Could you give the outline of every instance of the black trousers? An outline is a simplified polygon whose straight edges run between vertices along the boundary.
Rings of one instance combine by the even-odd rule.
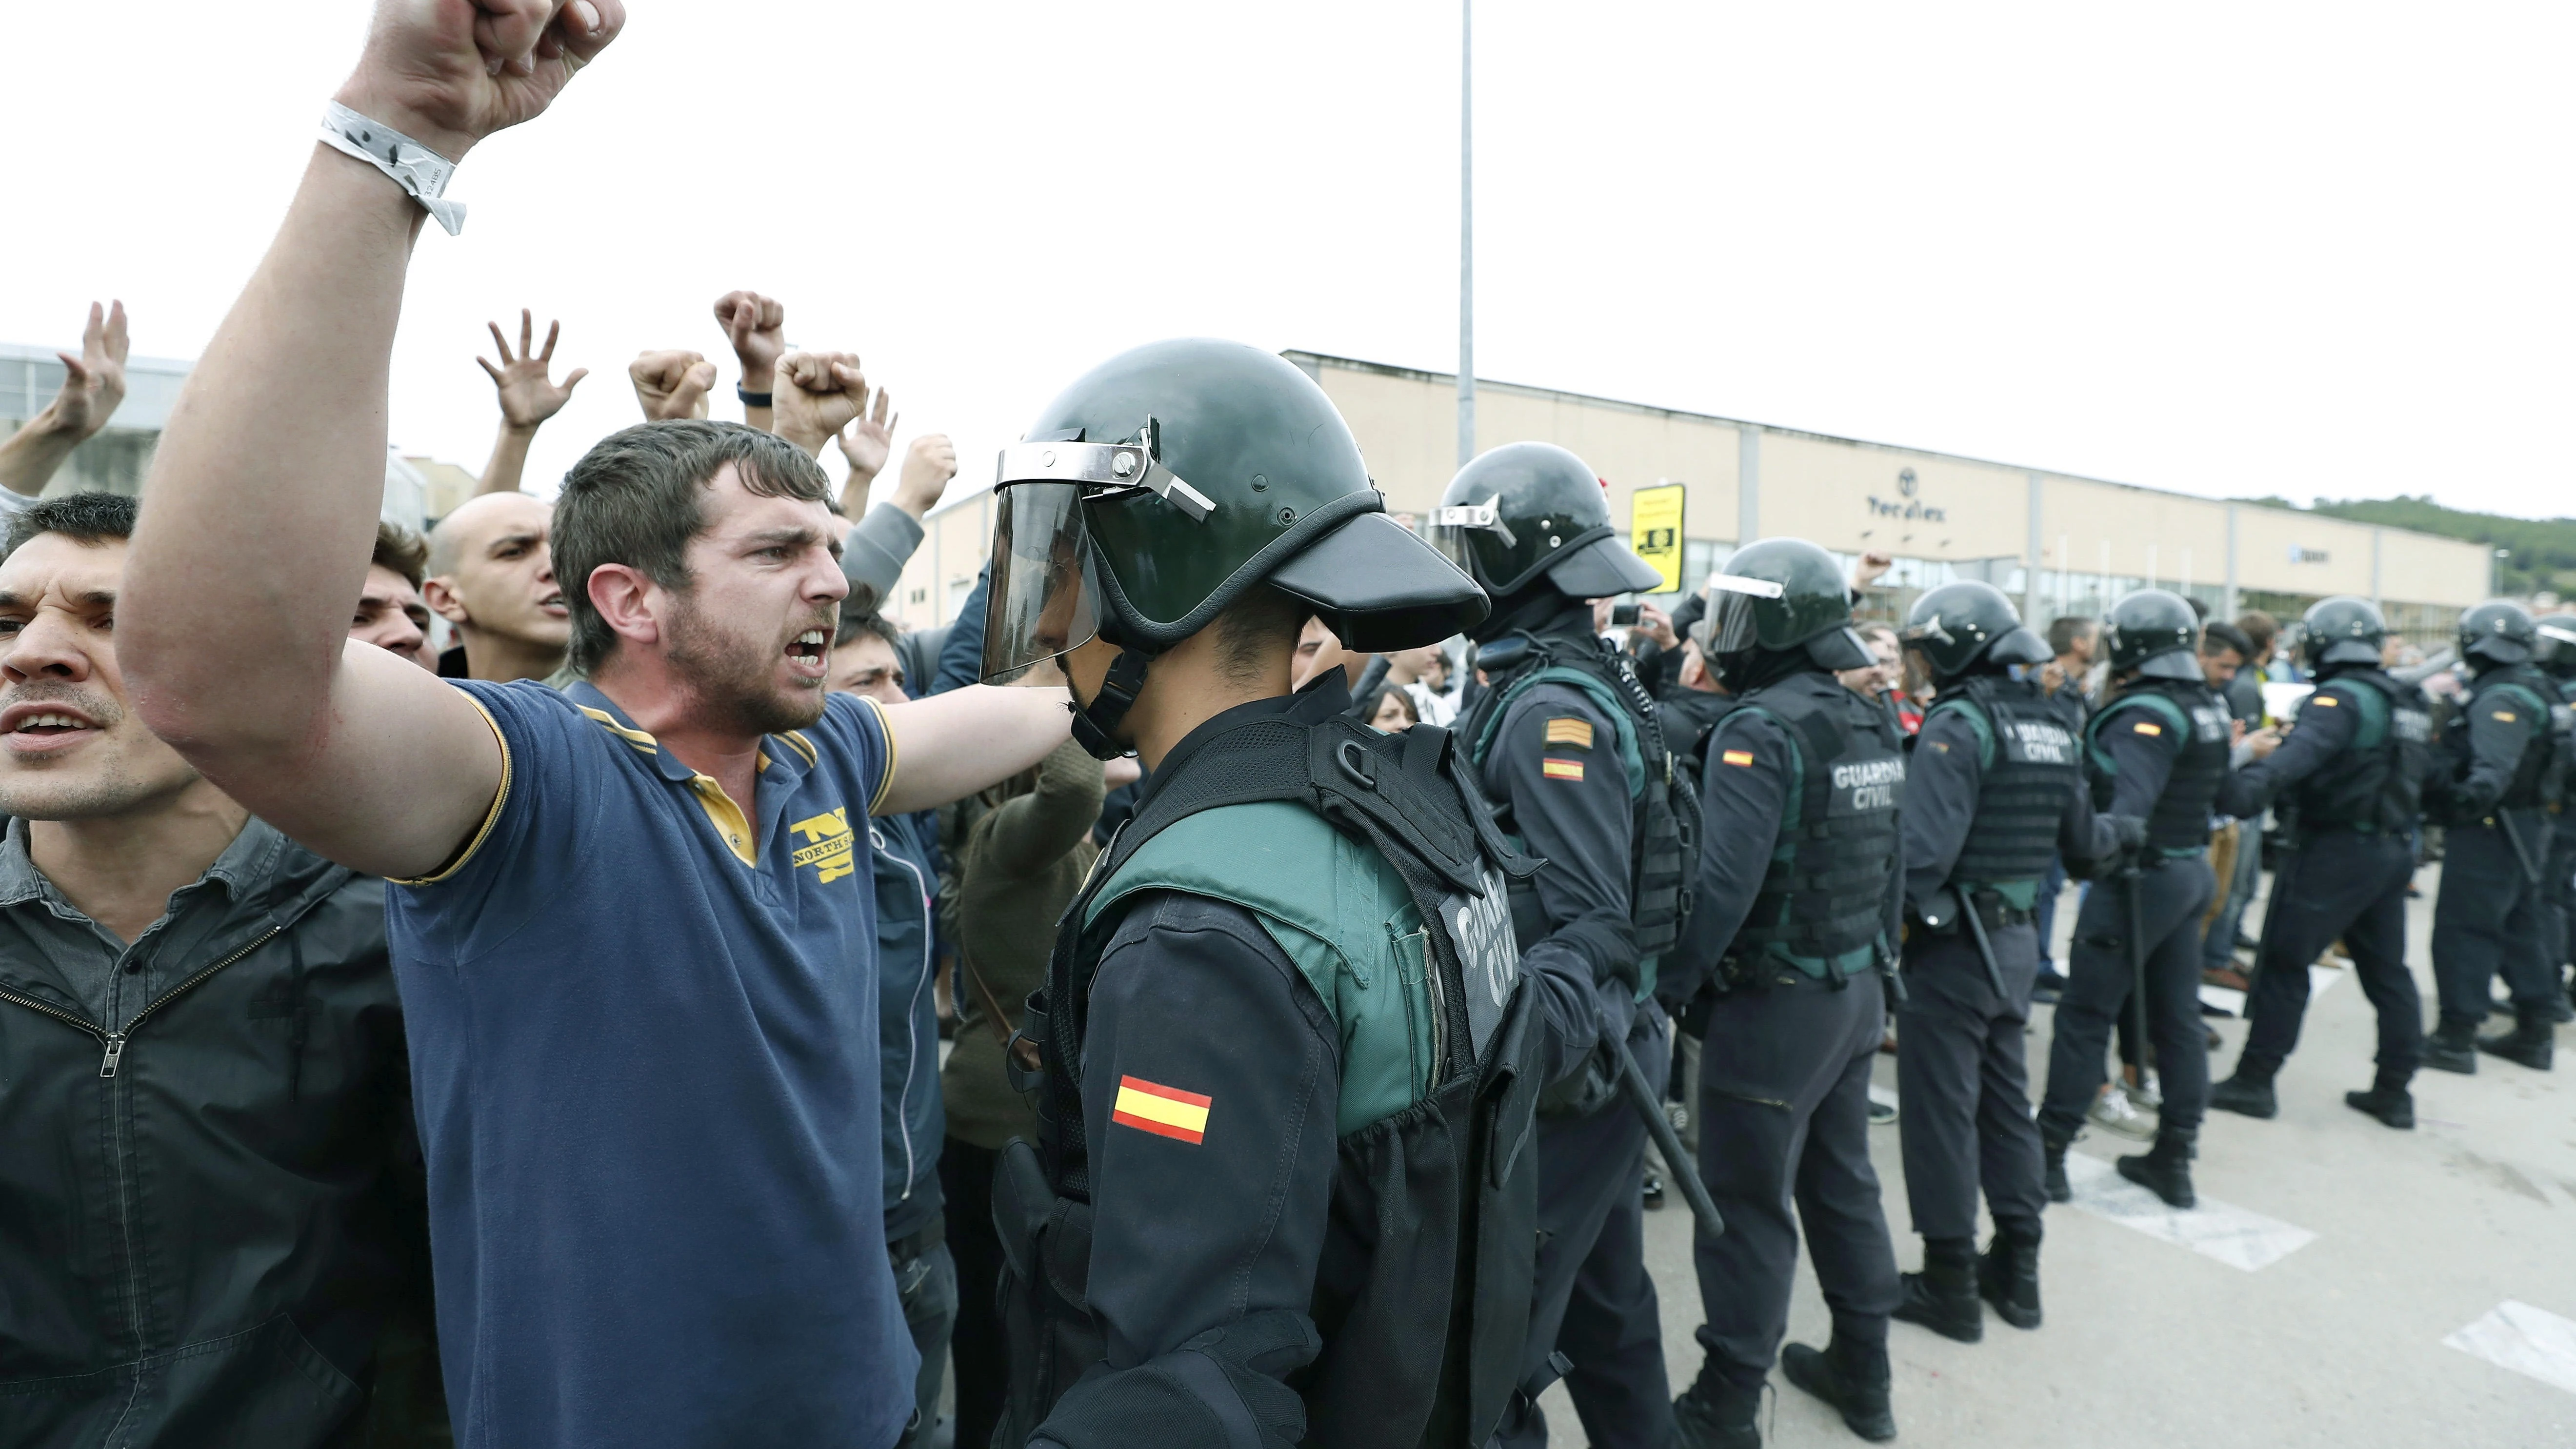
[[[1739,1389],[1754,1392],[1764,1382],[1784,1333],[1801,1225],[1838,1336],[1882,1343],[1899,1291],[1896,1264],[1868,1144],[1867,1087],[1883,1028],[1885,994],[1876,973],[1854,975],[1838,988],[1787,968],[1764,990],[1734,992],[1714,1004],[1702,1051],[1699,1167],[1727,1227],[1722,1237],[1695,1236],[1693,1251],[1705,1320],[1697,1335],[1714,1370]]]
[[[2544,904],[2550,908],[2544,912],[2545,948],[2544,959],[2553,976],[2576,958],[2576,803],[2571,803],[2567,813],[2560,815],[2548,867],[2544,877]]]
[[[956,1418],[955,1445],[960,1449],[984,1449],[991,1444],[1007,1393],[1007,1361],[997,1299],[1003,1263],[1002,1245],[993,1221],[992,1188],[999,1153],[950,1136],[944,1139],[939,1169],[945,1202],[947,1244],[956,1275],[957,1307],[949,1348],[954,1378]]]
[[[2200,922],[2216,888],[2205,856],[2193,855],[2150,865],[2131,878],[2097,881],[2087,895],[2069,955],[2069,981],[2055,1012],[2049,1074],[2038,1125],[2044,1137],[2071,1141],[2106,1078],[2105,1056],[2117,1015],[2129,1001],[2135,976],[2130,953],[2131,891],[2135,890],[2144,946],[2150,1044],[2162,1087],[2161,1123],[2168,1128],[2196,1130],[2205,1111],[2208,1089],[2205,1031],[2197,1007],[2202,962]]]
[[[1540,1243],[1536,1264],[1531,1339],[1522,1367],[1525,1383],[1558,1351],[1572,1363],[1564,1381],[1590,1445],[1603,1449],[1666,1449],[1675,1436],[1656,1289],[1643,1263],[1642,1171],[1647,1129],[1625,1097],[1591,1114],[1541,1118],[1537,1133]],[[1640,1006],[1627,1043],[1660,1100],[1672,1056],[1665,1014],[1650,1001]],[[1549,1428],[1535,1404],[1508,1417],[1492,1442],[1510,1449],[1547,1444]]]
[[[2030,1115],[2024,1043],[2030,995],[2038,964],[2036,928],[2023,924],[1988,930],[2007,995],[1998,997],[1973,941],[1963,929],[1944,935],[1917,934],[1908,941],[1905,957],[1906,1000],[1899,1006],[1897,1079],[1903,1108],[1899,1121],[1905,1180],[1915,1231],[1928,1238],[1973,1238],[1980,1187],[1996,1222],[2036,1233],[2045,1206],[2042,1145]]]
[[[2379,1039],[2376,1059],[2381,1077],[2403,1081],[2415,1071],[2421,1053],[2422,1021],[2419,992],[2404,963],[2406,891],[2414,866],[2412,842],[2403,837],[2330,831],[2306,837],[2282,861],[2266,911],[2258,967],[2248,999],[2249,1028],[2239,1067],[2268,1080],[2296,1047],[2310,992],[2309,964],[2339,937],[2349,949],[2361,987],[2377,1013]]]
[[[2492,980],[2501,971],[2518,1010],[2540,1010],[2559,988],[2544,942],[2545,855],[2551,843],[2548,817],[2536,809],[2515,812],[2522,843],[2544,875],[2535,881],[2500,822],[2449,827],[2431,942],[2440,1014],[2444,1024],[2480,1025],[2487,1014]]]

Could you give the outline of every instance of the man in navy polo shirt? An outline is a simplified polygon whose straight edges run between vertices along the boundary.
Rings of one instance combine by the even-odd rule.
[[[951,799],[1036,763],[1067,731],[1060,691],[976,688],[892,707],[824,692],[842,580],[824,474],[791,444],[729,423],[650,423],[602,441],[566,477],[550,537],[583,683],[561,694],[534,682],[450,684],[343,635],[375,534],[390,350],[412,238],[444,178],[426,164],[539,112],[624,23],[619,0],[479,0],[475,7],[386,3],[330,123],[360,154],[317,148],[279,237],[176,408],[132,550],[118,639],[143,719],[242,804],[325,856],[389,878],[389,931],[407,1013],[430,1197],[444,1371],[460,1443],[478,1449],[566,1446],[888,1446],[912,1417],[915,1355],[899,1311],[883,1235],[874,928],[865,818]]]

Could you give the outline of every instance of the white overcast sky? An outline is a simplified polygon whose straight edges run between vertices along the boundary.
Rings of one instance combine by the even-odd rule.
[[[2531,515],[2576,513],[2571,453],[2576,6],[1548,4],[1486,0],[1476,10],[1479,375],[2214,495],[2371,496],[2428,491],[2447,503]],[[543,492],[590,440],[636,417],[622,368],[646,347],[693,346],[732,368],[709,306],[735,286],[781,296],[796,344],[854,349],[901,403],[904,430],[953,433],[970,483],[1058,387],[1115,350],[1168,335],[1209,334],[1445,371],[1455,366],[1459,17],[1456,3],[886,4],[831,0],[631,0],[628,33],[547,115],[476,150],[450,190],[473,208],[464,237],[423,236],[396,355],[392,440],[479,469],[497,416],[475,356],[487,317],[563,318],[560,359],[594,372],[539,441],[528,479]],[[71,345],[91,297],[124,297],[140,353],[196,356],[265,245],[368,18],[363,0],[125,0],[0,11],[0,84],[14,131],[0,199],[0,341]]]

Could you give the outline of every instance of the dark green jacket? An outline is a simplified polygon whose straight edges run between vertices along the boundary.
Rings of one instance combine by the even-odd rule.
[[[1036,1140],[1036,1114],[1009,1084],[985,992],[1005,1013],[1004,1032],[1017,1022],[1025,998],[1043,983],[1060,916],[1077,893],[1098,852],[1089,834],[1100,813],[1105,786],[1102,765],[1069,739],[1040,763],[1035,788],[974,818],[957,853],[955,935],[960,944],[957,1031],[942,1079],[949,1136],[996,1151],[1014,1137]]]
[[[254,819],[202,878],[172,895],[169,913],[126,948],[71,905],[30,863],[24,822],[12,822],[0,844],[0,1445],[29,1449],[93,1445],[275,1448],[445,1441],[434,1362],[428,1357],[425,1212],[400,1011],[386,954],[381,883],[320,859]]]

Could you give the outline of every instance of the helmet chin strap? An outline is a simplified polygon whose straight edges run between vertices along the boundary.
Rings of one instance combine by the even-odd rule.
[[[1108,669],[1098,693],[1088,706],[1069,699],[1068,707],[1073,716],[1072,736],[1090,755],[1104,762],[1128,754],[1129,747],[1117,743],[1113,736],[1143,687],[1151,656],[1130,648],[1123,648]]]

